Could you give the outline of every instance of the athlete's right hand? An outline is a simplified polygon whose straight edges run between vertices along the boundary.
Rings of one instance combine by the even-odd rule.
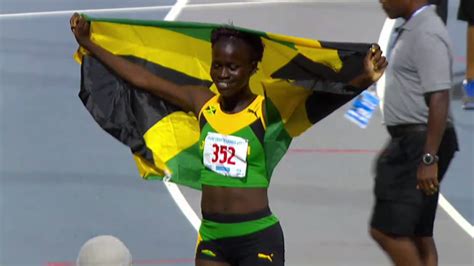
[[[83,46],[87,46],[88,42],[90,42],[90,25],[88,21],[82,16],[77,13],[74,13],[70,19],[70,26],[75,38],[79,45]]]

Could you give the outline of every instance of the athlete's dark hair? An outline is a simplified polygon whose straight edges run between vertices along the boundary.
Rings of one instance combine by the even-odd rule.
[[[243,41],[250,46],[251,50],[252,48],[251,60],[259,62],[262,60],[263,54],[264,46],[259,36],[238,30],[230,26],[222,26],[224,27],[219,27],[212,30],[211,35],[211,40],[212,48],[219,41],[223,39],[233,39],[231,38],[239,39]]]

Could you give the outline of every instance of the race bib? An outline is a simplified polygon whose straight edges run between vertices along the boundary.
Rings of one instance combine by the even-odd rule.
[[[246,139],[234,136],[218,134],[218,133],[209,132],[206,137],[204,146],[203,157],[203,162],[206,167],[211,170],[222,175],[239,178],[242,178],[246,176],[246,172],[247,164],[246,160],[248,148],[248,140]]]

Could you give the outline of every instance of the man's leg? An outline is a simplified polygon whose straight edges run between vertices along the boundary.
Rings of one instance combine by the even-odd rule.
[[[380,246],[386,253],[390,258],[396,266],[404,266],[408,265],[415,266],[423,266],[418,250],[412,238],[406,237],[396,236],[387,234],[377,229],[371,227],[370,232],[372,237]]]
[[[429,229],[433,227],[420,225],[422,216],[432,213],[426,211],[425,207],[423,194],[416,187],[416,172],[418,165],[418,160],[421,156],[425,139],[424,132],[420,133],[412,133],[399,137],[392,138],[388,145],[384,148],[377,161],[374,193],[376,198],[372,214],[370,225],[370,234],[390,258],[395,265],[423,265],[421,253],[415,241],[415,237],[420,236],[431,236]],[[426,228],[423,230],[418,230],[418,228]],[[426,221],[431,221],[431,219],[426,219]]]
[[[433,238],[431,237],[416,237],[415,240],[416,248],[417,246],[421,259],[421,260],[424,266],[437,266],[438,264],[438,256],[436,246]]]
[[[423,205],[421,213],[420,220],[415,229],[415,236],[414,241],[419,253],[424,266],[438,266],[438,256],[437,249],[433,237],[433,230],[437,207],[438,203],[439,193],[435,193],[437,194],[429,196],[424,195],[423,201]],[[443,165],[441,171],[443,175],[446,170],[445,161],[444,155],[442,158],[444,160],[441,162]]]
[[[421,206],[419,205],[380,199],[376,201],[373,211],[371,221],[370,235],[374,239],[390,258],[396,266],[415,265],[413,266],[423,265],[420,254],[414,239],[416,224],[417,226]]]
[[[423,205],[419,221],[415,229],[415,236],[414,240],[419,252],[423,265],[428,266],[438,266],[438,257],[437,248],[433,236],[434,220],[435,222],[437,207],[438,207],[439,191],[431,196],[425,195],[423,197],[422,203]],[[438,152],[439,158],[438,166],[439,168],[438,174],[440,183],[442,182],[456,151],[458,150],[458,145],[455,131],[451,128],[446,130]]]
[[[422,207],[420,209],[420,217],[418,223],[415,228],[414,238],[413,239],[416,246],[422,262],[424,266],[438,266],[438,254],[436,245],[433,236],[433,231],[437,208],[438,207],[439,191],[432,195],[423,195]],[[453,157],[454,151],[458,145],[451,142],[456,141],[452,131],[445,133],[445,137],[442,142],[442,146],[439,151],[440,158],[439,163],[439,180],[442,181],[443,177],[446,172],[450,162]]]

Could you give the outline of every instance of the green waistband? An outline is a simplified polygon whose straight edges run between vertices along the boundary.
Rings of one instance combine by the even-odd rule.
[[[200,235],[203,241],[214,240],[231,237],[235,237],[242,236],[254,233],[260,231],[269,227],[275,224],[279,221],[277,217],[273,214],[266,217],[259,219],[250,221],[235,223],[220,223],[207,220],[203,219],[199,232]]]

